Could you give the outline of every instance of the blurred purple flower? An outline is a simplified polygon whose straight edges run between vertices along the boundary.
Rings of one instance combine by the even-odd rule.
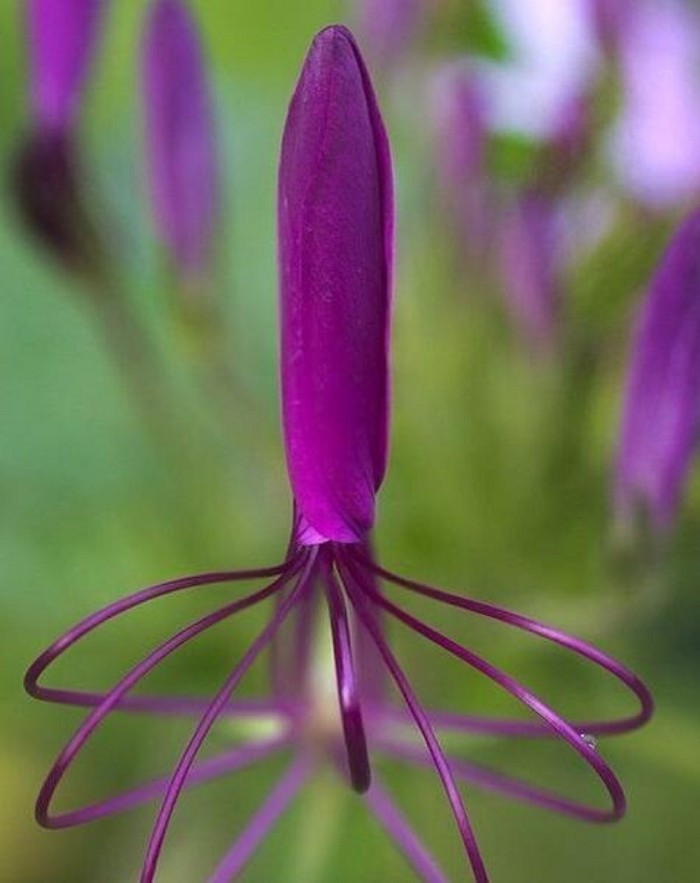
[[[142,50],[142,89],[145,138],[145,153],[153,214],[158,233],[167,247],[178,270],[185,275],[199,275],[208,268],[218,207],[217,190],[219,186],[211,103],[204,62],[195,24],[185,3],[180,0],[155,0],[148,16]]]
[[[693,452],[696,448],[700,421],[700,212],[695,211],[680,227],[671,240],[641,305],[631,350],[623,409],[614,490],[616,513],[623,523],[632,522],[638,514],[646,516],[655,532],[666,533],[675,518]]]
[[[593,28],[602,46],[607,52],[612,54],[616,53],[624,36],[624,31],[628,24],[630,16],[634,14],[634,7],[640,0],[588,0]]]
[[[27,0],[27,14],[31,105],[36,127],[51,132],[68,130],[74,122],[88,70],[99,34],[99,23],[107,0]]]
[[[436,73],[432,93],[432,104],[434,111],[436,166],[440,202],[454,230],[460,249],[477,256],[483,252],[489,240],[492,227],[493,197],[485,169],[485,158],[487,133],[487,109],[478,76],[467,60],[448,63]]]
[[[634,14],[629,16],[622,34],[621,57],[623,84],[623,109],[612,142],[614,164],[623,183],[635,197],[650,207],[663,209],[669,205],[690,198],[700,190],[700,115],[696,109],[700,84],[700,17],[684,3],[671,0],[661,3],[644,1],[635,6]]]
[[[400,57],[417,32],[428,0],[355,0],[357,28],[368,53],[378,66],[389,67]]]
[[[279,178],[282,408],[287,462],[295,509],[289,550],[282,564],[257,570],[201,574],[149,587],[112,604],[75,626],[37,659],[26,674],[27,691],[41,699],[93,709],[59,755],[40,792],[36,817],[47,827],[68,827],[159,797],[161,801],[141,874],[142,883],[152,882],[173,811],[184,788],[251,763],[282,747],[294,749],[290,767],[210,878],[221,883],[237,873],[321,756],[333,764],[364,798],[424,881],[444,883],[444,877],[371,772],[369,750],[437,770],[477,883],[489,880],[457,783],[460,779],[589,821],[610,821],[623,815],[626,801],[619,782],[585,734],[614,734],[634,729],[648,719],[653,705],[646,689],[632,673],[585,643],[520,615],[394,575],[374,562],[369,540],[378,489],[386,468],[388,408],[388,350],[392,252],[392,173],[387,139],[367,71],[351,34],[340,25],[324,29],[313,42],[292,100],[284,133]],[[610,672],[638,698],[641,708],[629,718],[573,723],[558,714],[516,680],[390,600],[380,589],[381,582],[544,638]],[[156,598],[215,582],[269,579],[265,586],[208,614],[168,639],[137,664],[106,695],[44,686],[38,680],[53,661],[103,623]],[[82,809],[54,815],[49,811],[57,786],[91,735],[114,710],[197,716],[197,725],[171,776]],[[556,736],[569,745],[597,774],[612,800],[609,810],[591,808],[446,755],[436,730],[524,737]],[[386,640],[384,624],[388,616],[489,679],[539,719],[533,722],[425,710]],[[148,673],[185,643],[243,610],[273,597],[277,602],[270,618],[211,700],[130,694]],[[219,718],[264,713],[279,723],[275,736],[255,739],[218,757],[195,762],[210,731]],[[324,597],[328,608],[338,706],[330,722],[315,683],[317,672],[311,654],[318,606]],[[233,702],[232,694],[263,649],[271,648],[273,687],[270,698]],[[393,681],[406,709],[389,700],[383,687],[387,678]],[[405,730],[411,721],[422,738],[424,749]]]
[[[545,351],[552,348],[556,340],[561,308],[558,275],[558,219],[557,206],[548,196],[531,191],[522,194],[504,209],[500,222],[500,264],[504,294],[515,323],[534,350]]]

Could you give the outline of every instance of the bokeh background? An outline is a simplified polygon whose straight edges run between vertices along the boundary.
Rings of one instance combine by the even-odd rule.
[[[101,314],[81,285],[40,247],[19,221],[12,180],[18,144],[27,127],[25,41],[20,1],[0,4],[0,281],[0,507],[0,879],[9,883],[120,883],[136,878],[153,806],[61,834],[42,831],[32,821],[33,801],[47,767],[81,715],[31,701],[21,691],[22,672],[36,654],[79,617],[141,585],[196,570],[258,566],[281,560],[287,538],[289,501],[277,424],[276,350],[275,183],[278,146],[287,102],[310,38],[323,23],[353,19],[353,5],[320,0],[192,0],[206,49],[215,96],[223,210],[213,291],[225,314],[225,375],[209,371],[204,343],[177,311],[178,292],[150,225],[142,161],[137,52],[146,2],[112,2],[79,127],[82,160],[93,211],[107,240],[119,284],[150,353],[131,373],[113,353]],[[389,56],[371,60],[395,155],[398,201],[391,461],[380,503],[375,545],[387,567],[546,619],[597,643],[641,673],[654,691],[659,713],[647,730],[599,746],[628,787],[629,815],[619,826],[590,827],[465,787],[467,800],[494,882],[573,881],[693,881],[700,866],[700,695],[700,485],[691,477],[682,513],[661,554],[620,547],[610,513],[610,488],[629,335],[638,299],[673,225],[694,202],[691,181],[681,197],[650,209],[625,190],[610,158],[609,136],[622,98],[611,60],[599,49],[592,130],[566,198],[586,211],[571,213],[568,260],[560,280],[561,320],[553,346],[532,347],[508,312],[497,281],[451,235],[435,189],[437,159],[431,132],[431,75],[443,61],[466,54],[507,72],[515,54],[507,26],[486,0],[434,1],[427,20]],[[321,772],[285,816],[243,874],[247,881],[411,880],[411,872],[361,804],[330,771]],[[164,858],[160,879],[172,883],[202,880],[261,799],[280,766],[270,762],[195,791],[182,803]],[[590,717],[628,707],[614,685],[538,643],[434,610],[431,619],[489,654],[568,712]],[[110,724],[76,767],[60,800],[69,805],[169,769],[190,724],[129,719]],[[232,590],[218,586],[200,597],[157,604],[82,646],[61,668],[60,676],[82,686],[106,687],[154,642]],[[455,880],[469,879],[433,774],[387,765],[383,773],[400,803]],[[231,622],[173,660],[155,680],[164,689],[210,692],[232,666],[260,621],[262,612]],[[466,711],[502,707],[480,681],[395,629],[396,645],[425,701]],[[564,750],[465,739],[457,748],[465,755],[601,801],[585,773]],[[505,194],[530,186],[540,134],[504,126],[488,141],[488,173]],[[261,665],[242,691],[253,694],[265,684]]]

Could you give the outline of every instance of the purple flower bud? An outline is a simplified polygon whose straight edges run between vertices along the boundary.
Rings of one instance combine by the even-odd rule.
[[[624,522],[630,522],[640,509],[655,530],[662,533],[671,526],[677,510],[692,454],[696,447],[700,413],[700,212],[695,212],[683,223],[670,242],[641,307],[634,336],[628,371],[615,479],[614,500],[617,515]]]
[[[440,70],[435,79],[433,94],[439,199],[454,228],[460,247],[473,254],[481,252],[487,243],[491,226],[491,203],[485,171],[486,113],[485,102],[474,72],[467,62],[453,62]]]
[[[182,274],[198,274],[207,269],[217,213],[217,166],[213,132],[211,103],[202,54],[194,22],[185,4],[179,0],[155,0],[147,20],[142,52],[142,85],[146,159],[153,215],[158,232]]]
[[[39,128],[49,130],[66,130],[73,122],[98,34],[100,19],[106,0],[28,0],[27,7],[31,105],[36,124]]]
[[[680,2],[640,3],[626,23],[622,36],[621,57],[624,97],[623,109],[613,141],[614,164],[623,183],[634,196],[652,208],[662,208],[687,198],[700,190],[700,116],[696,110],[698,88],[700,84],[700,20],[696,14]]]
[[[282,403],[287,463],[294,496],[302,516],[303,543],[331,541],[352,542],[362,539],[374,522],[374,497],[385,472],[387,448],[388,396],[387,360],[393,216],[391,163],[387,139],[368,74],[352,36],[343,26],[333,26],[321,31],[312,44],[291,103],[284,132],[279,177],[279,237]]]
[[[522,195],[506,210],[501,222],[501,266],[504,294],[514,320],[534,349],[548,349],[554,343],[559,315],[559,290],[557,274],[556,212],[551,200],[544,196],[530,192]]]

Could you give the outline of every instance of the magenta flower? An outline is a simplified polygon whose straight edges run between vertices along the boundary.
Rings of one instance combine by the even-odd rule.
[[[603,823],[620,817],[626,808],[622,787],[587,735],[624,733],[646,722],[653,709],[648,691],[631,672],[583,642],[515,613],[397,576],[375,563],[370,544],[376,496],[386,468],[388,409],[388,350],[392,252],[392,173],[387,139],[367,71],[351,34],[337,25],[317,35],[300,76],[285,128],[279,177],[282,408],[287,462],[294,502],[292,536],[284,560],[274,567],[190,576],[146,588],[84,619],[41,655],[29,669],[25,686],[38,699],[92,709],[52,766],[38,798],[37,817],[43,826],[58,828],[79,824],[154,799],[161,799],[140,877],[142,883],[152,882],[170,820],[183,789],[254,762],[282,748],[292,749],[291,765],[209,879],[221,883],[234,877],[321,758],[333,765],[360,794],[423,881],[442,883],[447,880],[374,775],[375,757],[385,754],[414,765],[431,765],[438,773],[476,881],[489,880],[457,782],[465,781],[580,818]],[[573,722],[561,716],[514,678],[422,621],[383,593],[382,583],[544,638],[610,672],[640,700],[640,710],[628,717],[606,721]],[[179,631],[152,651],[105,694],[42,686],[38,681],[52,662],[102,624],[158,597],[221,582],[265,579],[263,587],[230,602]],[[171,775],[110,799],[58,815],[50,811],[54,793],[87,740],[112,711],[193,715],[198,721]],[[518,737],[555,736],[569,745],[598,775],[611,799],[610,809],[592,808],[447,755],[437,733],[447,730]],[[386,639],[389,618],[478,671],[534,714],[536,721],[496,719],[425,709]],[[134,689],[159,663],[198,635],[249,607],[274,598],[272,615],[211,700],[182,696],[131,695]],[[266,713],[278,723],[274,735],[246,742],[215,758],[196,759],[215,722]],[[319,668],[310,650],[322,600],[328,607],[338,707],[329,717],[317,684]],[[236,701],[231,698],[243,677],[266,647],[272,652],[272,694],[258,700]],[[384,686],[392,680],[406,708],[389,699]],[[413,722],[419,741],[406,731]]]
[[[147,171],[155,225],[177,268],[184,275],[197,275],[207,270],[218,209],[217,200],[218,179],[211,102],[202,54],[195,24],[183,0],[155,0],[149,14],[144,33],[141,78]]]
[[[66,131],[73,125],[80,101],[82,91],[99,33],[100,20],[107,0],[27,0],[27,16],[31,105],[36,127],[45,131]]]
[[[652,528],[661,533],[669,530],[676,514],[693,452],[696,448],[700,413],[700,214],[696,211],[685,220],[670,242],[640,308],[630,355],[615,475],[614,500],[617,515],[624,522],[631,522],[639,513],[647,518]]]

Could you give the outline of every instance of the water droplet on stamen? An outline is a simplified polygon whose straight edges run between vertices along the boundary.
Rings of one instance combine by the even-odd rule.
[[[597,749],[598,741],[595,736],[587,733],[581,733],[580,735],[582,739],[591,749],[595,750]]]

